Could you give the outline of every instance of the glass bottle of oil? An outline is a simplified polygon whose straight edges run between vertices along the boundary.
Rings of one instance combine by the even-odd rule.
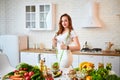
[[[42,58],[40,61],[40,71],[42,71],[43,73],[44,69],[44,60]]]

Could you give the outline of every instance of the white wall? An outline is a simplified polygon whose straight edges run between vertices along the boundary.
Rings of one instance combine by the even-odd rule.
[[[6,32],[5,27],[5,21],[6,23],[5,18],[5,0],[0,0],[0,35],[3,34],[7,33]]]
[[[51,41],[55,31],[29,31],[25,29],[25,11],[24,13],[25,8],[25,4],[30,3],[36,3],[51,2],[56,4],[56,28],[58,25],[58,21],[60,16],[64,13],[68,13],[72,18],[74,27],[79,37],[79,40],[81,44],[81,48],[86,40],[91,47],[99,47],[104,49],[105,43],[105,42],[110,41],[114,43],[114,47],[118,44],[120,48],[120,29],[119,31],[120,25],[120,17],[116,16],[116,14],[120,13],[120,0],[95,0],[99,2],[99,8],[100,6],[99,15],[100,19],[103,21],[104,25],[103,27],[99,28],[82,28],[81,25],[82,20],[87,14],[84,8],[86,3],[90,0],[53,0],[16,0],[6,0],[5,5],[5,9],[2,7],[3,11],[7,12],[6,13],[6,25],[4,21],[4,16],[1,22],[0,20],[0,22],[4,27],[8,27],[5,29],[7,30],[7,34],[25,34],[29,35],[29,44],[31,48],[34,43],[40,44],[38,43],[44,43],[47,48],[51,48]],[[4,0],[0,0],[0,4],[1,4],[2,4]],[[0,31],[3,29],[0,24]],[[2,14],[3,13],[0,13],[0,18]],[[4,31],[0,32],[2,33],[4,33]],[[4,4],[2,5],[4,6]],[[1,7],[0,8],[1,11]]]

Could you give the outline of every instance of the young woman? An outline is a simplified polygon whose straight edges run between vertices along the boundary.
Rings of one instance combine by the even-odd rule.
[[[80,49],[80,44],[78,38],[78,37],[74,31],[73,29],[71,17],[67,14],[62,14],[64,15],[61,15],[59,23],[59,29],[54,38],[53,37],[53,41],[52,43],[53,47],[56,47],[56,52],[58,61],[61,68],[67,68],[71,66],[72,64],[72,60],[73,60],[71,51],[81,50]]]

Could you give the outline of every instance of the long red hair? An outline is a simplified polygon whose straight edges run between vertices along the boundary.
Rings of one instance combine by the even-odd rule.
[[[64,30],[64,27],[62,25],[62,17],[66,16],[68,18],[69,28],[68,26],[69,30],[69,35],[72,29],[73,31],[72,21],[71,17],[67,14],[66,13],[62,15],[61,15],[59,23],[59,29],[57,33],[57,35],[62,34]]]

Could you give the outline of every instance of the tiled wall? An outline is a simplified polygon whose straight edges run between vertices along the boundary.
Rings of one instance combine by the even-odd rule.
[[[3,34],[5,34],[6,30],[5,29],[5,0],[0,0],[0,35]]]
[[[83,47],[83,43],[84,45],[85,41],[88,41],[88,45],[92,48],[96,47],[104,49],[105,45],[105,42],[110,41],[114,43],[114,44],[113,48],[119,45],[120,48],[120,29],[119,31],[120,25],[120,17],[116,16],[116,14],[120,13],[120,0],[95,0],[99,2],[99,16],[102,21],[104,24],[104,26],[100,28],[82,28],[81,25],[82,21],[85,17],[87,14],[85,8],[86,3],[90,0],[19,0],[6,0],[4,5],[3,2],[4,4],[4,0],[0,0],[0,8],[0,18],[3,14],[3,18],[1,18],[0,19],[1,20],[0,23],[3,25],[0,25],[0,32],[3,28],[1,27],[6,27],[7,33],[5,34],[25,34],[29,35],[29,43],[30,47],[32,47],[34,43],[41,44],[39,43],[44,43],[47,48],[51,48],[51,41],[53,36],[56,31],[29,31],[25,29],[25,11],[24,13],[25,4],[32,3],[36,3],[51,2],[56,4],[56,28],[58,25],[58,21],[61,14],[66,13],[67,13],[72,17],[73,23],[74,28],[77,33],[78,37],[79,35],[79,40],[81,44],[81,47]],[[3,13],[6,13],[6,18],[6,22],[4,22],[4,17],[5,15]],[[5,32],[3,30],[0,34]],[[1,9],[3,9],[3,12],[2,14]]]

